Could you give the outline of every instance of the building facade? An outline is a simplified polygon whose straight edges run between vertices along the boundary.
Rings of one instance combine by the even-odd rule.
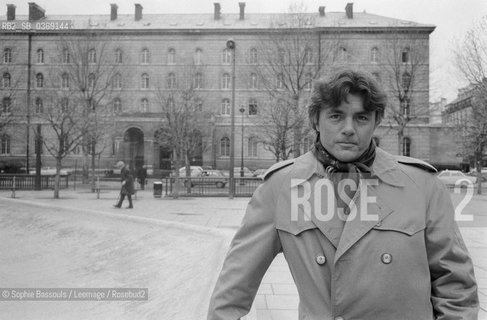
[[[168,122],[161,107],[168,93],[186,83],[190,83],[191,92],[198,97],[195,106],[201,114],[197,119],[199,148],[189,156],[190,163],[222,169],[229,168],[231,129],[231,108],[235,105],[235,162],[238,167],[242,158],[249,169],[266,168],[276,162],[276,157],[262,142],[263,113],[269,106],[269,82],[275,87],[275,92],[287,90],[280,74],[268,74],[266,79],[260,72],[266,63],[262,45],[277,35],[295,32],[313,36],[305,51],[306,63],[301,86],[295,94],[299,105],[304,108],[314,80],[339,67],[347,66],[372,73],[385,88],[389,96],[389,105],[409,121],[404,129],[402,139],[397,140],[399,126],[394,120],[394,114],[389,114],[378,129],[376,139],[381,147],[393,153],[401,153],[433,162],[454,161],[455,155],[439,154],[441,147],[442,128],[429,124],[429,36],[435,27],[371,14],[353,12],[353,4],[348,4],[344,12],[326,12],[323,6],[315,13],[298,14],[246,14],[245,3],[240,3],[238,14],[222,14],[220,3],[214,3],[214,14],[144,14],[142,5],[136,3],[134,14],[119,14],[117,6],[113,3],[105,15],[89,15],[57,16],[48,14],[35,3],[29,3],[29,15],[16,15],[15,5],[7,5],[7,15],[0,17],[0,48],[3,57],[0,62],[2,106],[3,114],[8,114],[11,120],[3,129],[1,157],[26,161],[33,167],[36,150],[36,131],[40,124],[44,142],[53,138],[53,130],[40,115],[48,109],[64,108],[62,103],[54,104],[45,92],[63,93],[65,104],[78,105],[80,96],[91,90],[88,103],[109,107],[111,113],[99,124],[105,131],[97,139],[103,142],[96,159],[97,167],[110,167],[120,159],[133,164],[147,164],[159,169],[171,170],[171,151],[162,145],[159,135]],[[415,79],[414,88],[406,98],[400,98],[401,90],[393,87],[389,74],[399,71],[403,87]],[[88,160],[78,147],[64,159],[64,167],[80,166]],[[314,136],[303,134],[294,155],[306,152],[314,140]],[[73,72],[73,64],[87,59],[87,80],[79,80],[80,68]],[[87,57],[75,57],[77,51],[69,48],[80,43],[86,43]],[[53,164],[52,157],[43,149],[42,162],[44,166]],[[408,73],[408,67],[419,57],[415,75]],[[233,51],[226,44],[230,38],[237,45]],[[326,49],[328,60],[322,61]],[[276,48],[276,57],[282,48]]]

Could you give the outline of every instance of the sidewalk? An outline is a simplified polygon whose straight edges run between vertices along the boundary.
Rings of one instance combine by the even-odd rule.
[[[100,199],[96,199],[98,195],[87,190],[77,190],[62,190],[60,194],[61,199],[53,200],[53,190],[43,191],[17,191],[16,198],[23,200],[43,203],[68,208],[78,208],[158,219],[227,230],[236,231],[240,224],[249,198],[236,198],[232,200],[225,198],[181,198],[177,200],[170,198],[154,198],[151,190],[138,191],[137,198],[134,202],[134,209],[117,209],[112,206],[116,201],[118,196],[118,190],[100,192]],[[264,277],[254,303],[257,313],[257,320],[293,320],[298,319],[298,296],[294,283],[283,255],[279,253]],[[475,196],[463,210],[465,214],[475,214],[475,222],[459,222],[460,228],[473,259],[478,283],[481,308],[479,320],[487,320],[487,195]],[[458,206],[464,195],[452,195],[453,203]],[[0,197],[10,198],[10,191],[0,191]],[[127,205],[126,200],[122,208]]]

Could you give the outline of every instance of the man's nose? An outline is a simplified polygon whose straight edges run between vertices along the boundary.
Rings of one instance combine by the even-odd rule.
[[[352,118],[346,117],[344,123],[342,130],[342,134],[349,136],[353,135],[355,132],[355,130],[353,120]]]

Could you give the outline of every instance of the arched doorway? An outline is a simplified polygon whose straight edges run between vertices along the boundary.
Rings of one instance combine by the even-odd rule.
[[[144,135],[142,131],[138,128],[128,128],[124,134],[123,140],[124,146],[124,161],[129,164],[131,170],[133,170],[144,165]]]

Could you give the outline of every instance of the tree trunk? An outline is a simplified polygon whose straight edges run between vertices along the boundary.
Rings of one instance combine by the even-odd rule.
[[[91,172],[92,192],[95,192],[96,190],[96,183],[95,170],[96,156],[95,152],[96,148],[97,147],[93,144],[91,155]]]
[[[173,186],[172,194],[174,199],[178,199],[179,197],[179,192],[180,180],[179,171],[180,163],[178,155],[177,147],[174,147],[173,150],[174,169],[175,175],[175,180]]]
[[[59,199],[60,180],[61,161],[62,159],[59,157],[57,157],[56,160],[56,172],[54,188],[54,197],[55,199]]]
[[[191,192],[192,183],[191,178],[191,171],[189,158],[188,153],[187,151],[183,151],[184,155],[185,170],[186,174],[185,175],[188,179],[184,181],[188,181],[186,184],[187,193],[190,194]]]
[[[482,194],[482,167],[483,163],[482,158],[483,150],[480,150],[480,151],[476,153],[476,161],[477,181],[477,193],[478,195]]]

